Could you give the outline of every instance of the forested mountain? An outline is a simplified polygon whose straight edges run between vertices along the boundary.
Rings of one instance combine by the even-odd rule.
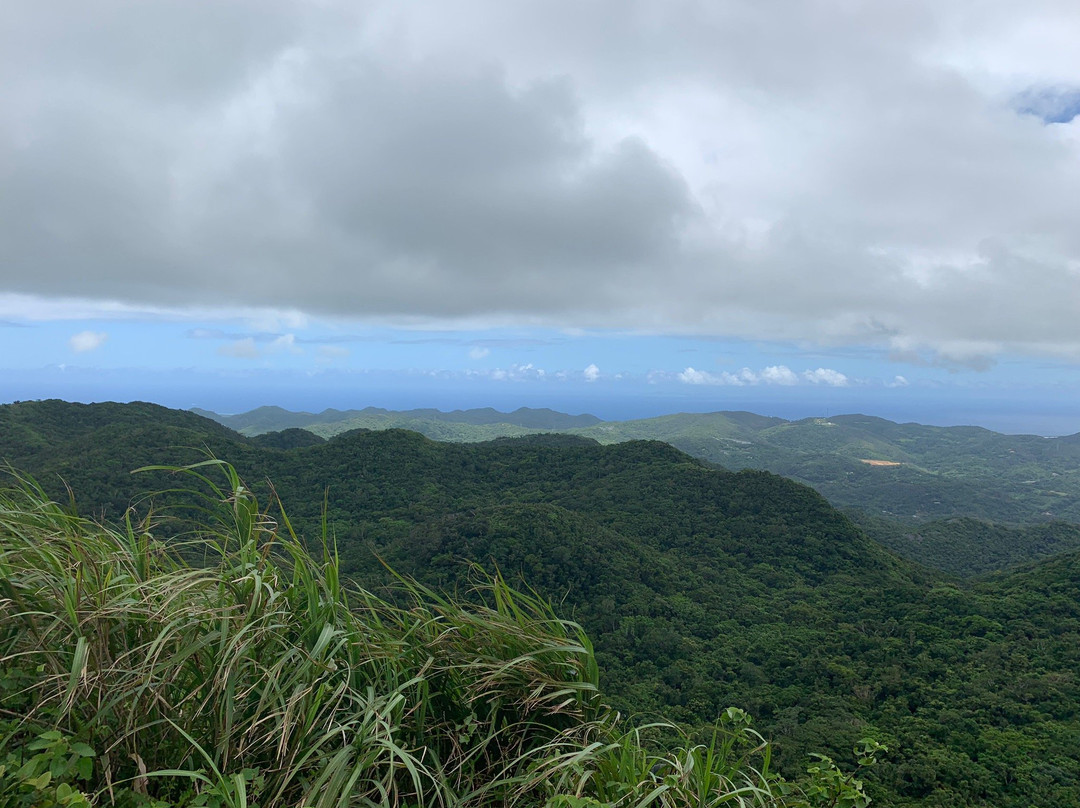
[[[1000,522],[1034,522],[1056,519],[1080,522],[1080,440],[1075,436],[1049,438],[1027,435],[1005,435],[976,427],[937,427],[896,423],[868,416],[850,415],[785,423],[754,431],[745,444],[730,440],[707,440],[700,428],[674,436],[670,442],[691,453],[729,467],[758,467],[808,482],[838,506],[859,508],[873,514],[919,521],[954,516],[973,516]]]
[[[90,405],[48,400],[0,405],[0,461],[17,470],[35,475],[50,494],[64,502],[68,496],[66,486],[79,493],[79,501],[84,513],[114,519],[121,518],[134,497],[143,492],[170,486],[168,475],[149,475],[144,483],[132,477],[132,469],[162,462],[192,463],[204,459],[209,448],[223,457],[236,458],[243,465],[260,452],[253,442],[230,429],[195,414],[141,402],[128,404],[103,403]]]
[[[779,763],[788,772],[804,767],[808,750],[826,750],[843,760],[857,739],[871,736],[891,747],[888,758],[871,773],[870,788],[882,805],[1050,806],[1080,804],[1080,555],[1067,554],[1029,568],[961,584],[892,556],[808,487],[761,471],[730,472],[711,467],[663,443],[634,441],[605,446],[578,436],[540,436],[475,444],[440,444],[408,431],[356,431],[310,445],[271,449],[189,414],[145,405],[89,406],[45,402],[0,406],[0,456],[39,478],[52,495],[66,502],[65,478],[84,511],[118,516],[139,491],[177,485],[171,475],[129,475],[129,469],[150,463],[192,462],[204,447],[229,460],[260,491],[269,478],[299,532],[317,540],[324,521],[351,576],[377,589],[388,575],[375,554],[396,570],[441,588],[466,592],[470,560],[536,588],[564,615],[581,621],[595,641],[605,689],[627,713],[664,715],[691,727],[704,727],[729,704],[749,710],[777,744]]]
[[[560,431],[587,427],[600,423],[600,419],[588,414],[570,415],[545,408],[538,409],[522,407],[510,413],[503,413],[490,408],[484,408],[443,412],[436,409],[417,409],[405,411],[394,411],[373,407],[356,410],[327,409],[318,414],[288,411],[276,406],[264,406],[243,414],[221,415],[205,410],[193,409],[194,413],[213,419],[245,435],[250,436],[292,428],[304,428],[321,436],[328,437],[358,428],[376,429],[405,428],[426,433],[434,431],[429,437],[448,440],[483,440],[495,437],[525,434],[534,431]],[[463,427],[475,427],[471,431]]]
[[[555,423],[539,428],[503,414],[503,423],[447,422],[433,418],[431,410],[396,413],[381,411],[345,422],[317,416],[301,424],[296,414],[278,410],[274,417],[220,416],[204,413],[229,425],[244,424],[250,433],[299,425],[327,438],[351,428],[408,428],[438,440],[475,441],[539,431],[566,431],[608,443],[630,440],[662,440],[694,456],[736,471],[743,468],[763,469],[807,483],[840,508],[861,510],[870,516],[915,523],[958,517],[969,517],[1010,525],[1057,521],[1080,522],[1080,435],[1052,438],[1024,435],[1005,435],[976,427],[938,427],[897,423],[869,416],[849,415],[791,421],[744,412],[681,414],[638,420],[604,422],[586,426]],[[273,410],[263,407],[248,416]],[[455,414],[439,414],[444,420]]]
[[[971,517],[958,517],[921,523],[907,524],[853,512],[854,521],[872,538],[903,557],[955,575],[965,576],[989,573],[1080,549],[1080,524],[1056,521],[1020,526],[1009,526]]]

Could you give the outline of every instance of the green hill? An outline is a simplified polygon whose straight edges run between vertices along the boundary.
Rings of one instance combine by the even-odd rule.
[[[1080,549],[1080,525],[1058,521],[1022,526],[1007,526],[968,517],[959,517],[916,524],[904,524],[855,513],[854,517],[857,524],[872,538],[905,558],[957,575],[985,574]]]
[[[444,412],[434,409],[417,409],[405,411],[391,411],[375,407],[342,411],[330,408],[318,414],[288,411],[276,406],[264,406],[243,414],[221,415],[204,410],[192,410],[197,414],[210,418],[247,436],[252,436],[293,428],[305,428],[325,438],[358,428],[369,429],[408,428],[443,440],[484,440],[502,436],[525,434],[535,431],[561,431],[592,426],[601,420],[587,414],[574,416],[544,408],[537,409],[522,407],[510,413],[504,413],[488,408]]]
[[[857,508],[873,515],[916,522],[955,516],[968,516],[1006,523],[1028,523],[1052,520],[1080,521],[1080,443],[1075,436],[1063,438],[1005,435],[974,427],[930,427],[856,415],[790,422],[734,420],[728,412],[701,415],[683,414],[639,421],[605,423],[579,432],[605,442],[639,438],[660,438],[691,454],[729,468],[762,468],[811,484],[837,506]]]
[[[119,519],[140,492],[171,487],[168,475],[151,475],[140,481],[131,476],[132,469],[161,462],[164,457],[175,463],[189,463],[204,459],[207,448],[241,462],[254,456],[258,451],[248,439],[217,423],[190,412],[175,410],[144,402],[125,404],[106,403],[86,405],[53,400],[0,405],[0,462],[33,474],[54,498],[68,500],[67,487],[79,492],[81,505],[97,516]]]
[[[353,428],[407,428],[437,440],[468,442],[547,431],[572,432],[607,444],[631,440],[663,440],[698,458],[732,469],[753,468],[771,471],[811,485],[836,506],[860,510],[869,516],[914,523],[968,516],[1008,526],[1055,521],[1080,522],[1080,435],[1052,439],[1026,435],[1004,435],[976,427],[939,427],[895,423],[871,416],[849,415],[788,421],[741,412],[671,415],[639,420],[578,424],[552,417],[545,422],[501,416],[505,421],[472,420],[432,410],[417,410],[401,413],[370,409],[345,420],[334,410],[298,423],[296,414],[265,407],[248,414],[258,426],[250,426],[246,416],[213,417],[249,432],[300,426],[327,438]]]
[[[251,442],[255,445],[260,447],[286,450],[322,444],[326,440],[307,430],[295,427],[279,431],[262,433],[251,438]]]

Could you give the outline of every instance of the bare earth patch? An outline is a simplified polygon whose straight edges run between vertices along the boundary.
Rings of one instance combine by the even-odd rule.
[[[869,459],[860,459],[860,462],[873,466],[880,467],[893,467],[903,465],[899,462]]]

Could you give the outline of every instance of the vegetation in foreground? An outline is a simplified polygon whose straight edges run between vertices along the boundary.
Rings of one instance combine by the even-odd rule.
[[[403,606],[342,585],[337,560],[325,545],[321,561],[309,557],[280,507],[264,511],[230,467],[213,461],[188,471],[210,486],[209,493],[190,505],[201,515],[181,541],[163,545],[146,525],[105,526],[80,519],[30,483],[0,494],[0,744],[0,806],[336,806],[385,805],[710,806],[866,806],[860,782],[821,757],[798,786],[770,771],[770,750],[741,710],[727,710],[708,743],[665,751],[648,744],[649,728],[628,730],[601,699],[591,644],[577,625],[558,619],[541,599],[512,591],[498,576],[481,579],[467,608],[402,581]],[[868,740],[856,750],[861,765],[873,764],[877,746]],[[204,474],[221,469],[227,477],[224,489]]]

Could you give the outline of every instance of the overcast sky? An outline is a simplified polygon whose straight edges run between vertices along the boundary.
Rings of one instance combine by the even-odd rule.
[[[541,2],[143,2],[6,0],[0,13],[0,368],[0,400],[41,397],[154,398],[175,406],[242,407],[278,402],[303,406],[553,404],[611,415],[749,405],[785,414],[859,408],[897,417],[979,422],[1015,431],[1080,432],[1080,122],[1080,5],[1075,2],[902,2],[545,0]]]

